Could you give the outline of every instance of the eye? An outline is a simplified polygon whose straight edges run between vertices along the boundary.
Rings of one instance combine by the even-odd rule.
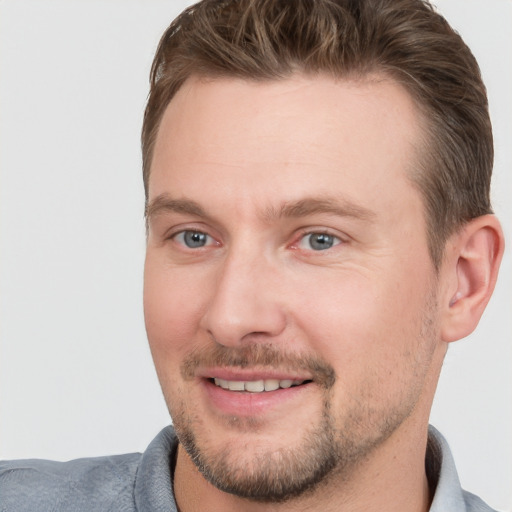
[[[302,237],[299,242],[297,246],[301,249],[305,249],[309,250],[320,251],[329,249],[338,244],[342,241],[337,237],[331,234],[318,232],[319,233],[309,233]]]
[[[172,238],[180,244],[192,249],[204,247],[212,244],[213,240],[210,236],[203,232],[190,230],[185,230],[174,235]]]

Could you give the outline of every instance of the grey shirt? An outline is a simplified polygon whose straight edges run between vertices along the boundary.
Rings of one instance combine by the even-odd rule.
[[[37,512],[41,511],[64,512],[105,512],[109,511],[138,512],[177,512],[173,493],[171,473],[178,443],[173,428],[169,426],[160,432],[143,454],[137,453],[105,457],[79,459],[67,462],[58,462],[42,460],[23,460],[0,462],[0,512]],[[437,430],[430,426],[426,463],[427,474],[435,495],[429,512],[493,512],[480,498],[461,489],[452,455],[446,441]]]

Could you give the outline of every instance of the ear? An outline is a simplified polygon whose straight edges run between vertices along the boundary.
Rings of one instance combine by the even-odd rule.
[[[442,294],[441,300],[442,320],[441,333],[443,341],[450,342],[460,339],[470,334],[476,327],[494,289],[504,249],[504,239],[500,224],[495,215],[485,215],[476,218],[467,223],[462,229],[452,236],[447,244],[445,257],[441,271],[441,278],[447,285]]]

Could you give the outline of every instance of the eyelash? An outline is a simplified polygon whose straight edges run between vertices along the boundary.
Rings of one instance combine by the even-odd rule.
[[[324,230],[309,230],[311,231],[302,232],[298,238],[297,241],[292,244],[291,248],[302,250],[300,249],[310,250],[313,252],[321,252],[326,251],[343,243],[343,241],[340,237],[333,234],[328,231]],[[333,240],[331,246],[316,250],[310,246],[309,248],[305,248],[301,247],[302,242],[309,238],[309,242],[311,245],[311,237],[316,236],[321,237],[327,237]]]
[[[343,243],[341,238],[325,230],[313,230],[301,233],[296,242],[292,243],[289,247],[293,249],[304,250],[315,252],[321,252],[326,251]],[[204,231],[191,229],[186,229],[172,234],[169,238],[175,241],[182,246],[188,249],[193,250],[201,249],[213,245],[220,245],[213,237]],[[315,249],[312,245],[314,236],[318,237],[317,242],[321,244]],[[303,247],[302,243],[309,243],[309,247]],[[303,242],[308,239],[310,242]],[[322,238],[328,239],[323,241]],[[325,243],[324,247],[320,246]]]
[[[210,235],[204,231],[189,229],[184,230],[180,231],[173,234],[168,238],[175,240],[181,245],[188,248],[193,250],[198,249],[212,245],[215,243],[215,239]],[[204,236],[207,240],[204,245],[199,245],[194,247],[187,245],[186,238],[187,235],[199,237]]]

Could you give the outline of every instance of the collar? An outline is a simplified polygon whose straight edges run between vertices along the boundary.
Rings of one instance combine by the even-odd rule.
[[[430,510],[429,512],[495,512],[478,497],[462,489],[457,472],[452,454],[446,439],[433,426],[429,426],[429,431],[425,464],[427,475],[431,487],[434,488],[434,495]]]

